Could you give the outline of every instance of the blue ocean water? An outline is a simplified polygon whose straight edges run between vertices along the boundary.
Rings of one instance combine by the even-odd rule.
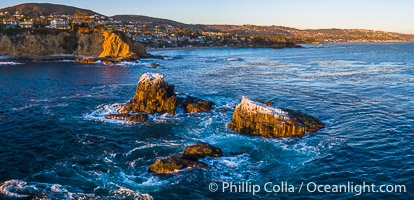
[[[328,44],[317,46],[322,48],[288,49],[211,49],[160,51],[151,53],[168,57],[164,60],[143,59],[139,64],[125,63],[113,66],[98,64],[82,64],[69,62],[17,63],[0,63],[0,199],[250,199],[254,198],[277,199],[414,199],[414,99],[414,43],[377,43],[373,44]],[[146,72],[161,73],[169,84],[175,84],[176,91],[215,102],[216,106],[213,111],[204,113],[153,116],[149,123],[133,124],[115,120],[108,120],[103,117],[133,97],[139,77]],[[231,121],[234,106],[240,102],[242,95],[254,100],[272,100],[276,106],[299,110],[320,118],[326,124],[326,128],[300,138],[264,138],[241,135],[226,128],[226,124]],[[222,182],[246,182],[263,186],[267,182],[278,184],[284,182],[299,187],[302,182],[335,185],[351,183],[406,185],[406,193],[380,193],[366,192],[359,195],[354,192],[327,193],[323,192],[263,192],[258,193],[221,191]],[[222,149],[225,157],[203,159],[212,169],[187,169],[172,175],[154,175],[147,172],[149,166],[161,158],[177,155],[187,146],[194,144],[198,141],[208,142]],[[213,182],[219,185],[219,191],[211,192],[208,185]],[[159,62],[160,68],[150,67],[151,62]],[[220,108],[228,108],[229,112],[223,112]]]

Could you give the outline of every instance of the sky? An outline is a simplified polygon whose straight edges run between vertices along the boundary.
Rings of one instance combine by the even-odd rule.
[[[207,0],[203,1],[195,0],[68,0],[34,1],[8,0],[6,1],[0,1],[1,8],[29,2],[40,3],[52,3],[68,5],[92,10],[101,14],[109,16],[120,14],[134,14],[169,19],[185,23],[198,24],[231,24],[240,25],[245,24],[286,26],[301,29],[338,28],[347,29],[354,28],[369,29],[403,33],[414,34],[414,0],[346,0],[342,1],[332,0]]]

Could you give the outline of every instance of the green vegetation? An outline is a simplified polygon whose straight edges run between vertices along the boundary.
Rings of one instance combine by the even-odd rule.
[[[63,39],[63,43],[60,45],[68,54],[72,54],[75,48],[76,49],[78,46],[78,40],[75,33],[71,33],[69,36],[65,36]]]

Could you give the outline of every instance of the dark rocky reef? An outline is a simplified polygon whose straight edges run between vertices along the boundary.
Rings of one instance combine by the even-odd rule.
[[[200,166],[198,167],[208,168],[208,165],[204,163],[185,159],[178,157],[175,157],[171,158],[166,158],[158,160],[157,162],[150,166],[148,172],[151,173],[172,173],[189,167]]]
[[[150,66],[157,67],[161,66],[157,63],[150,63]]]
[[[128,122],[144,122],[148,120],[148,114],[140,113],[132,115],[130,114],[124,113],[121,113],[117,114],[113,114],[105,115],[105,118],[110,119],[124,120]]]
[[[325,125],[316,118],[304,113],[287,109],[276,109],[260,103],[256,103],[243,96],[241,103],[235,107],[233,118],[230,124],[228,124],[228,128],[235,130],[242,134],[255,136],[274,137],[301,136],[306,133],[315,132],[320,129]]]
[[[255,101],[263,104],[264,104],[268,106],[270,106],[274,104],[273,102],[269,101]]]
[[[201,158],[205,158],[206,156],[215,157],[219,157],[223,156],[223,153],[221,149],[217,147],[215,147],[207,143],[204,143],[200,141],[198,141],[197,144],[192,146],[188,147],[185,148],[182,154],[182,158],[190,160],[195,160],[195,161]]]
[[[188,96],[185,98],[178,98],[178,104],[182,106],[183,110],[185,113],[202,112],[206,112],[212,109],[213,105],[216,105],[212,102],[203,100],[195,97]]]
[[[189,147],[186,147],[183,152],[181,157],[164,158],[159,160],[149,167],[149,173],[159,173],[163,174],[168,173],[173,173],[186,168],[197,166],[208,169],[211,168],[205,163],[197,161],[198,159],[203,158],[207,156],[214,157],[220,157],[224,155],[221,149],[213,146],[209,144],[198,141],[197,144]]]

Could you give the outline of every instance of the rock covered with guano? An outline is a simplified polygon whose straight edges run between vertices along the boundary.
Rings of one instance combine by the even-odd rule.
[[[174,92],[174,85],[170,85],[164,81],[164,76],[156,73],[145,73],[140,77],[137,87],[136,92],[132,100],[131,100],[117,111],[120,113],[126,113],[145,112],[150,114],[159,113],[163,113],[167,112],[173,114],[175,110],[176,104],[176,96]]]
[[[235,130],[242,134],[257,136],[274,137],[301,136],[306,133],[315,132],[320,129],[325,125],[316,118],[302,112],[286,109],[279,109],[271,107],[261,103],[251,101],[244,96],[241,103],[235,107],[235,109],[231,123],[228,124],[228,128]]]

